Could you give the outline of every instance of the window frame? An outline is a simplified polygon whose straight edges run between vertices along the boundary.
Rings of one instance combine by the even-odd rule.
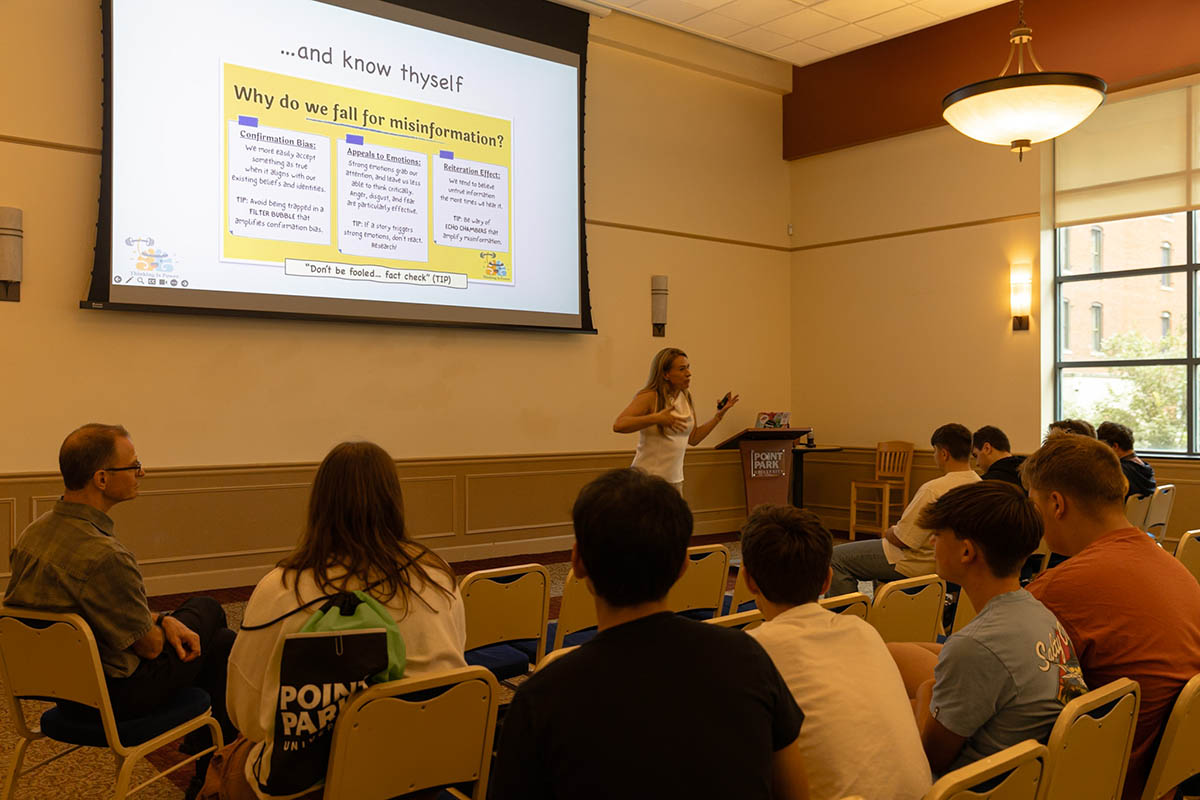
[[[1063,371],[1072,369],[1137,366],[1183,366],[1186,371],[1185,403],[1186,449],[1182,451],[1165,451],[1139,447],[1137,451],[1168,457],[1193,458],[1200,457],[1200,421],[1197,414],[1200,401],[1197,396],[1200,349],[1198,345],[1197,287],[1200,282],[1200,244],[1197,240],[1200,227],[1200,210],[1186,211],[1186,262],[1166,267],[1161,265],[1108,271],[1094,271],[1095,260],[1091,269],[1079,272],[1064,271],[1061,259],[1065,233],[1054,236],[1054,355],[1054,413],[1056,419],[1062,419]],[[1165,274],[1183,275],[1186,283],[1185,341],[1186,355],[1182,357],[1147,359],[1071,359],[1072,350],[1064,346],[1063,293],[1069,284]],[[1103,233],[1101,228],[1100,243],[1103,248]],[[1089,351],[1091,346],[1095,341],[1089,338]],[[1070,344],[1069,331],[1065,339]],[[1094,237],[1094,226],[1089,233]]]

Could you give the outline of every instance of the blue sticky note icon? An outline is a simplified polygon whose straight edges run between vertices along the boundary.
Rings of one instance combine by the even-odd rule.
[[[453,151],[441,150],[439,154],[439,158],[453,160],[454,156]]]
[[[349,144],[353,144],[360,145],[364,144],[363,136],[359,135],[351,134],[346,134],[346,142]]]
[[[258,127],[258,120],[256,117],[239,115],[238,120],[239,125],[251,127]]]

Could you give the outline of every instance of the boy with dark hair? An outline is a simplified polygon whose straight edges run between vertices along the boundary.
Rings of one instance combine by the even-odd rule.
[[[933,551],[928,532],[917,523],[922,509],[950,489],[964,484],[978,482],[981,477],[970,468],[971,432],[961,424],[951,423],[938,427],[930,437],[934,460],[943,475],[925,483],[918,489],[897,523],[886,531],[882,540],[852,541],[834,548],[832,560],[833,578],[829,591],[834,595],[857,591],[859,581],[891,581],[933,572]]]
[[[1095,688],[1123,676],[1137,681],[1141,688],[1141,701],[1123,796],[1127,800],[1141,796],[1156,745],[1175,699],[1183,685],[1200,670],[1200,586],[1185,567],[1127,520],[1124,509],[1126,481],[1114,450],[1099,441],[1079,436],[1053,436],[1023,464],[1022,476],[1043,519],[1046,542],[1051,550],[1071,557],[1034,580],[1027,589],[1057,616],[1076,647],[1086,681]]]
[[[609,471],[582,490],[572,510],[576,539],[571,566],[594,596],[600,631],[594,639],[530,677],[516,693],[505,722],[491,782],[492,800],[592,799],[627,797],[747,798],[805,800],[809,797],[802,755],[796,744],[803,716],[771,660],[757,643],[740,631],[688,620],[669,611],[665,596],[686,567],[686,550],[692,531],[692,514],[677,490],[664,480],[634,468]]]
[[[1020,487],[1019,467],[1026,457],[1012,455],[1009,437],[998,427],[987,425],[976,430],[972,436],[972,457],[983,471],[982,480],[1001,480]]]
[[[759,506],[742,529],[742,552],[746,583],[767,622],[748,633],[766,649],[806,716],[798,743],[808,770],[811,795],[816,800],[833,800],[854,794],[869,800],[917,800],[930,788],[931,778],[902,680],[877,631],[859,617],[833,614],[815,602],[831,581],[832,536],[813,513],[790,506]]]
[[[923,511],[920,524],[934,532],[937,574],[960,585],[979,614],[939,649],[914,644],[890,646],[908,686],[916,686],[915,707],[924,748],[935,774],[958,768],[1029,738],[1045,741],[1065,703],[1086,691],[1070,639],[1054,615],[1019,584],[1020,567],[1040,542],[1042,526],[1035,508],[1020,489],[997,480],[953,489]]]
[[[1106,445],[1110,446],[1119,458],[1121,468],[1128,482],[1126,498],[1132,495],[1143,496],[1153,494],[1156,489],[1156,483],[1153,467],[1138,457],[1134,449],[1133,431],[1128,427],[1114,422],[1104,421],[1097,430],[1097,438]]]

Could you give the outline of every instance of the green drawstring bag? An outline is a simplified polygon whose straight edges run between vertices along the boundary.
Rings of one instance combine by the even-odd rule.
[[[387,640],[388,665],[386,669],[372,676],[368,682],[377,683],[398,680],[403,677],[406,664],[406,649],[397,625],[390,612],[381,603],[363,591],[343,592],[332,596],[317,610],[299,632],[304,633],[331,633],[375,629],[385,629]]]

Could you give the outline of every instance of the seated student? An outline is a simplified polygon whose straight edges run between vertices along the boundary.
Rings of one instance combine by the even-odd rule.
[[[1112,448],[1120,460],[1120,466],[1129,484],[1126,494],[1126,498],[1132,495],[1143,496],[1153,494],[1157,488],[1153,467],[1138,457],[1133,447],[1134,443],[1132,430],[1127,426],[1114,422],[1104,421],[1097,430],[1097,439]]]
[[[926,755],[935,774],[958,768],[1029,738],[1045,741],[1065,703],[1087,691],[1069,638],[1053,614],[1018,584],[1020,567],[1040,541],[1042,530],[1037,510],[1020,489],[1002,482],[990,481],[951,490],[922,512],[921,525],[935,531],[935,551],[938,575],[961,585],[979,614],[939,648],[913,644],[891,645],[907,686],[916,688],[915,707]]]
[[[943,475],[927,482],[918,489],[897,523],[886,531],[883,539],[850,542],[834,547],[832,559],[833,577],[829,591],[832,596],[858,591],[858,581],[890,581],[927,574],[933,572],[933,552],[928,530],[921,529],[917,520],[923,508],[950,489],[964,484],[978,482],[981,477],[971,469],[969,462],[972,440],[970,431],[962,424],[950,423],[937,428],[932,434],[930,442],[934,449],[933,458]]]
[[[901,677],[879,634],[866,621],[854,616],[833,614],[816,603],[831,581],[832,536],[812,512],[789,506],[759,506],[742,529],[742,553],[746,582],[767,622],[748,633],[765,648],[806,716],[798,743],[808,770],[811,796],[816,800],[834,800],[854,794],[868,800],[918,800],[931,787],[930,773]]]
[[[1093,425],[1087,420],[1067,418],[1052,422],[1048,427],[1047,436],[1054,434],[1056,432],[1076,434],[1096,438],[1096,431]]]
[[[1057,616],[1077,650],[1085,679],[1095,689],[1119,677],[1135,679],[1141,686],[1141,702],[1123,798],[1140,798],[1164,723],[1183,684],[1200,671],[1200,585],[1184,566],[1127,521],[1124,509],[1126,481],[1114,450],[1096,440],[1077,436],[1053,436],[1023,464],[1023,476],[1032,500],[1042,515],[1046,542],[1054,552],[1071,556],[1068,561],[1036,578],[1027,588]]]
[[[586,486],[575,501],[572,567],[594,596],[600,631],[595,638],[531,676],[517,690],[504,724],[490,781],[491,800],[686,798],[690,800],[801,800],[809,796],[801,751],[796,745],[803,716],[782,678],[761,646],[743,632],[687,619],[671,612],[665,603],[668,591],[686,568],[686,551],[693,527],[691,511],[676,490],[663,479],[632,468],[609,471]]]
[[[1026,457],[1012,455],[1009,438],[1002,430],[994,426],[983,426],[972,434],[972,457],[983,471],[982,480],[1002,480],[1020,487],[1019,467]]]
[[[366,588],[394,616],[406,647],[405,678],[466,666],[463,654],[466,634],[463,604],[452,569],[428,548],[410,538],[406,526],[401,489],[393,460],[382,448],[369,442],[346,442],[333,447],[319,466],[311,488],[306,525],[297,548],[259,582],[245,607],[244,625],[264,624],[318,597]],[[229,661],[228,708],[244,737],[227,746],[220,798],[267,797],[258,785],[269,777],[275,713],[279,699],[280,654],[285,636],[297,632],[321,605],[316,604],[263,629],[239,631]],[[221,782],[214,768],[205,787],[205,796]],[[323,792],[318,787],[310,796],[320,798]]]

